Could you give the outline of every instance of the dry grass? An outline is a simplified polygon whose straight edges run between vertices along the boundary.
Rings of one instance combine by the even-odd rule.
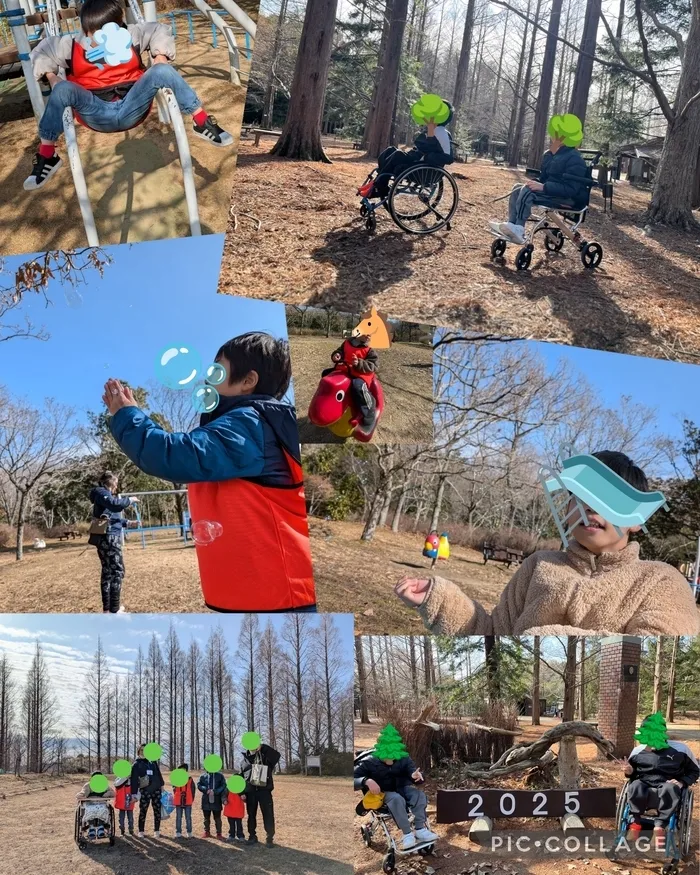
[[[352,875],[351,814],[353,798],[349,779],[288,776],[276,776],[274,793],[278,847],[270,850],[260,846],[252,848],[209,840],[174,840],[174,815],[163,823],[161,839],[152,837],[152,815],[148,814],[146,838],[118,837],[112,849],[104,841],[81,852],[73,841],[75,796],[84,781],[74,779],[34,778],[22,783],[22,793],[17,795],[18,781],[10,775],[0,777],[0,814],[5,838],[0,857],[0,874],[5,875],[19,871],[32,875],[48,871],[69,875],[126,875],[130,873],[156,875],[203,875],[218,872],[235,872],[241,875]],[[196,802],[193,813],[195,835],[200,836],[203,830],[201,808]],[[321,824],[313,824],[313,812],[323,811]]]
[[[378,376],[385,394],[385,408],[373,438],[374,442],[384,443],[401,442],[410,444],[430,442],[433,436],[433,398],[432,351],[430,347],[415,343],[396,343],[388,350],[379,352]],[[328,429],[316,427],[308,419],[306,412],[323,370],[332,366],[330,355],[342,343],[340,338],[318,336],[291,336],[290,343],[294,380],[295,399],[298,412],[300,443],[342,443],[343,439],[335,437]]]
[[[181,169],[172,128],[162,128],[154,109],[144,123],[131,131],[111,135],[99,134],[78,125],[78,140],[100,240],[102,245],[190,236]],[[0,93],[0,145],[4,159],[0,168],[0,188],[3,192],[3,208],[0,226],[0,249],[5,255],[86,246],[85,233],[62,140],[58,147],[65,166],[40,192],[25,192],[21,186],[30,169],[37,142],[36,125],[21,78]],[[194,44],[188,42],[186,20],[178,17],[176,68],[199,95],[206,109],[236,138],[232,148],[217,149],[192,134],[190,117],[184,118],[190,144],[203,233],[223,233],[227,220],[226,205],[229,199],[237,155],[237,145],[245,98],[245,86],[235,87],[230,83],[228,53],[220,34],[216,50],[211,45],[211,29],[201,16],[194,16],[196,35]],[[244,50],[240,50],[243,68],[249,66]]]
[[[587,239],[598,239],[606,249],[602,266],[594,272],[585,271],[577,254],[566,246],[562,255],[549,257],[539,245],[529,274],[518,274],[513,267],[514,252],[509,249],[507,266],[494,266],[488,257],[492,238],[486,229],[487,219],[503,213],[503,203],[493,204],[493,199],[509,190],[522,174],[481,161],[455,167],[462,200],[452,230],[422,239],[400,232],[386,215],[381,215],[375,236],[368,235],[359,216],[356,189],[373,165],[348,147],[329,146],[332,166],[271,158],[272,140],[262,140],[259,148],[243,140],[231,205],[236,214],[252,213],[263,222],[259,231],[245,218],[235,232],[230,222],[219,290],[254,297],[280,299],[289,304],[333,305],[340,310],[356,312],[373,303],[394,317],[618,351],[695,362],[700,354],[700,236],[661,229],[646,237],[640,218],[649,195],[623,184],[616,188],[614,213],[603,214],[600,196],[594,192],[591,217],[585,227]]]

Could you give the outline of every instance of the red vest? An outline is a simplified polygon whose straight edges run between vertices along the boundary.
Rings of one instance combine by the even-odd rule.
[[[135,806],[135,802],[131,793],[130,782],[127,783],[115,788],[115,808],[118,810],[133,810]]]
[[[374,377],[374,372],[367,373],[358,371],[351,366],[353,356],[357,356],[358,359],[365,359],[372,348],[368,346],[356,347],[348,340],[344,340],[342,350],[343,361],[349,366],[349,370],[352,377],[361,379],[370,386]]]
[[[184,787],[172,788],[174,803],[176,807],[184,807],[193,805],[195,784],[191,776]]]
[[[301,465],[285,452],[294,483],[289,487],[269,487],[244,479],[188,484],[188,494],[192,521],[207,520],[220,522],[223,533],[210,544],[196,546],[202,590],[207,607],[213,610],[243,612],[268,612],[283,611],[315,605],[315,594]]]
[[[239,795],[229,792],[226,805],[224,806],[223,813],[226,817],[241,819],[244,816],[245,810],[244,802]]]

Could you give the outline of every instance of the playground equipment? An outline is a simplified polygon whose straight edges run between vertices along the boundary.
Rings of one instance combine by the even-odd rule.
[[[619,536],[622,536],[621,527],[629,528],[640,526],[643,532],[647,531],[645,523],[660,508],[669,509],[662,492],[643,492],[635,488],[594,456],[584,454],[565,456],[572,449],[563,447],[559,454],[560,472],[545,465],[540,470],[538,477],[564,545],[568,546],[568,538],[575,526],[581,523],[589,525],[585,505],[614,526]]]
[[[384,408],[384,399],[383,390],[379,381],[374,374],[368,388],[375,402],[375,415],[371,429],[365,431],[359,424],[361,414],[354,402],[351,391],[351,379],[349,367],[344,362],[338,362],[335,367],[323,376],[310,403],[308,412],[309,420],[317,426],[327,428],[338,437],[347,438],[352,437],[361,442],[369,442],[373,436]]]
[[[143,499],[144,513],[138,503],[132,505],[138,527],[129,529],[127,533],[135,533],[140,535],[142,548],[146,548],[148,534],[153,541],[155,531],[178,531],[185,545],[188,543],[188,534],[191,528],[191,517],[189,507],[187,489],[174,489],[172,490],[159,490],[140,492],[130,492],[128,496],[134,496]],[[158,525],[144,525],[144,519],[150,523],[152,519],[149,496],[175,496],[183,495],[186,509],[182,513],[181,521],[173,524],[169,523],[167,509],[165,513],[166,523]],[[123,531],[124,537],[128,534]]]
[[[565,173],[562,177],[586,186],[586,199],[584,204],[578,205],[563,203],[553,207],[541,207],[539,212],[534,211],[528,221],[535,223],[533,229],[525,235],[525,243],[518,251],[515,262],[517,270],[526,270],[530,267],[535,239],[537,233],[544,232],[544,245],[548,252],[556,253],[560,252],[567,238],[579,251],[582,263],[585,268],[592,269],[599,266],[603,257],[603,247],[599,242],[585,240],[579,230],[580,226],[585,222],[589,207],[591,190],[598,184],[593,178],[593,170],[598,164],[603,152],[581,152],[587,164],[587,176],[583,178]],[[492,228],[488,229],[496,238],[491,245],[491,259],[502,264],[507,247],[512,242],[502,237]],[[511,192],[494,200],[494,202],[509,198],[513,192],[522,189],[523,185],[515,185]],[[538,170],[529,169],[525,173],[530,177],[536,179],[540,176]]]
[[[60,35],[63,22],[74,22],[76,15],[75,9],[61,10],[59,0],[46,0],[45,12],[36,14],[33,0],[3,0],[7,8],[0,15],[0,22],[7,21],[12,31],[14,46],[0,50],[0,80],[19,75],[19,69],[24,77],[35,117],[39,122],[44,110],[44,95],[33,74],[29,56],[31,49],[42,36]],[[193,168],[187,134],[180,110],[170,89],[161,89],[156,100],[160,122],[173,126],[182,171],[191,236],[201,236],[201,230]],[[68,107],[64,113],[63,124],[67,152],[88,244],[95,247],[100,245],[79,150],[73,113]],[[222,33],[228,49],[231,82],[240,85],[240,56],[236,39],[237,30],[223,20],[223,16],[202,0],[192,0],[195,7],[211,21],[214,38],[217,30]],[[232,0],[218,0],[223,14],[230,15],[245,34],[247,51],[250,57],[250,39],[255,39],[256,23]],[[127,0],[127,19],[130,23],[157,22],[156,0],[143,0],[143,13],[137,0]],[[30,41],[28,27],[33,25],[35,29]],[[190,18],[190,36],[194,32]],[[171,22],[176,20],[171,13]],[[69,26],[66,32],[73,32]]]

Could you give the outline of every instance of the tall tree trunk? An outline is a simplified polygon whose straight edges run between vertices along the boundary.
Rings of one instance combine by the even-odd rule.
[[[442,0],[441,10],[434,55],[430,71],[428,90],[432,93],[434,85],[435,76],[438,60],[438,54],[441,41],[441,37],[445,10],[446,0]]]
[[[533,667],[532,692],[532,725],[540,725],[540,697],[541,699],[540,684],[541,654],[541,641],[540,636],[535,636],[533,643],[534,660]]]
[[[568,790],[573,790],[578,788],[580,781],[580,770],[576,747],[576,739],[572,736],[565,736],[560,740],[558,761],[560,788]],[[567,640],[566,662],[565,666],[564,687],[563,722],[573,721],[576,699],[576,650],[577,640],[575,636],[569,636]]]
[[[280,10],[278,14],[277,22],[275,28],[275,35],[273,43],[272,56],[266,79],[263,107],[262,128],[271,128],[273,121],[274,105],[276,93],[276,88],[275,84],[277,64],[279,60],[282,38],[282,33],[286,17],[287,5],[288,0],[281,0]]]
[[[660,635],[656,640],[656,647],[654,671],[653,690],[653,702],[652,711],[655,713],[661,710],[662,686],[663,658],[663,640]]]
[[[529,25],[527,19],[523,26],[524,28],[520,51],[515,84],[513,88],[513,103],[511,109],[508,131],[508,147],[507,151],[508,163],[511,166],[517,166],[518,157],[514,147],[515,136],[522,80],[528,43]],[[531,10],[531,0],[528,0],[526,16],[529,18]]]
[[[597,41],[597,34],[601,11],[602,0],[587,0],[583,31],[575,74],[573,89],[569,105],[569,112],[577,116],[583,125],[585,121],[593,70],[593,56],[595,52]]]
[[[357,669],[358,695],[360,707],[360,723],[366,725],[370,723],[367,703],[366,674],[362,640],[360,635],[355,635],[354,639],[355,653]]]
[[[675,702],[676,672],[679,643],[680,638],[676,636],[673,640],[673,647],[671,657],[671,662],[668,685],[668,693],[666,711],[666,722],[671,724],[674,720]]]
[[[497,637],[493,636],[484,636],[485,664],[489,702],[497,701],[500,697],[500,643]]]
[[[308,0],[296,62],[287,117],[280,137],[272,150],[272,154],[300,160],[330,162],[324,151],[321,140],[321,125],[332,47],[337,5],[337,0]]]
[[[522,144],[525,118],[528,106],[528,98],[532,75],[532,70],[535,47],[538,31],[535,25],[539,22],[539,17],[541,6],[541,0],[537,0],[534,21],[527,62],[520,99],[514,144],[513,142],[511,159],[517,165],[519,161]]]
[[[563,0],[553,0],[550,15],[539,86],[538,96],[528,157],[528,167],[539,168],[544,149],[545,135],[548,121],[557,44]]]
[[[416,698],[418,697],[418,678],[417,655],[415,642],[415,638],[413,635],[409,635],[409,646],[410,664],[411,682],[413,693]]]
[[[366,118],[362,141],[361,145],[363,149],[367,149],[368,136],[374,125],[374,119],[377,103],[377,96],[382,72],[381,61],[384,56],[388,39],[391,20],[391,8],[392,0],[386,0],[383,15],[383,21],[382,32],[377,57],[377,64],[374,77],[372,97],[369,110]]]
[[[465,24],[452,101],[453,109],[453,118],[450,125],[452,131],[456,132],[457,123],[464,121],[460,116],[464,103],[468,78],[475,7],[475,0],[468,0],[465,19]]]
[[[492,124],[495,122],[502,75],[503,59],[504,59],[506,38],[508,31],[508,25],[510,10],[507,8],[505,19],[503,36],[500,53],[496,79],[494,89],[494,94],[491,109],[491,116]]]
[[[560,113],[560,109],[566,101],[562,99],[562,95],[564,80],[564,71],[568,54],[568,47],[562,43],[561,48],[553,108],[554,113]],[[564,37],[568,42],[570,37],[569,28],[571,9],[573,0],[569,0],[567,3],[566,17],[564,29]]]
[[[447,474],[440,474],[438,482],[438,487],[436,493],[430,525],[430,531],[437,530],[438,525],[443,503],[447,477]]]
[[[579,672],[579,718],[582,722],[586,720],[585,691],[586,680],[585,677],[586,641],[585,637],[581,637],[580,641]]]
[[[23,545],[26,509],[28,498],[28,493],[24,491],[20,493],[20,497],[17,514],[16,529],[16,545],[15,556],[17,561],[22,560],[23,556]]]

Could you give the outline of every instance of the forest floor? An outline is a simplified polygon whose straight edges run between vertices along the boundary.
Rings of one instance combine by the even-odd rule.
[[[490,261],[491,236],[487,229],[487,220],[504,214],[505,202],[493,203],[495,198],[508,192],[525,174],[484,161],[452,165],[460,190],[460,205],[451,230],[423,237],[401,233],[387,214],[379,214],[376,234],[369,235],[359,214],[356,190],[374,164],[344,144],[327,146],[332,165],[276,159],[269,155],[273,140],[262,140],[258,148],[245,138],[241,143],[230,210],[239,217],[237,230],[229,220],[220,284],[220,292],[358,312],[373,303],[392,317],[655,357],[697,362],[700,355],[700,235],[656,227],[647,236],[641,216],[650,194],[624,183],[616,185],[613,212],[604,213],[599,190],[593,192],[591,214],[584,227],[586,239],[601,241],[605,251],[600,269],[587,271],[568,242],[560,255],[548,255],[540,241],[529,272],[516,272],[514,247],[509,248],[505,266]],[[262,222],[258,231],[246,212]]]
[[[432,349],[428,346],[416,343],[394,343],[390,349],[379,352],[378,377],[384,390],[385,408],[373,438],[373,442],[414,444],[431,442],[433,438],[433,376]],[[299,435],[301,443],[344,443],[344,439],[338,437],[325,428],[319,428],[308,420],[307,411],[323,370],[332,366],[330,357],[342,341],[338,338],[308,335],[300,337],[291,335],[289,339],[292,363],[295,398],[298,413]]]
[[[46,539],[47,549],[35,550],[26,545],[24,558],[17,563],[11,550],[0,551],[0,572],[2,579],[0,590],[0,612],[48,612],[63,613],[98,612],[102,610],[100,590],[100,564],[96,549],[87,544],[87,538],[69,542]],[[207,611],[202,598],[194,545],[184,546],[181,541],[172,538],[151,542],[144,550],[136,539],[124,545],[125,576],[122,588],[122,604],[126,611],[154,613]]]
[[[426,534],[406,532],[393,533],[390,528],[378,528],[371,542],[359,540],[364,526],[359,522],[332,521],[309,517],[311,546],[319,610],[326,612],[344,612],[351,604],[355,614],[355,626],[357,634],[419,634],[426,629],[418,613],[404,605],[393,593],[393,587],[404,574],[425,578],[435,574],[453,581],[470,597],[478,601],[489,611],[497,604],[504,588],[516,570],[515,565],[508,569],[504,563],[490,561],[485,566],[481,552],[453,544],[450,548],[450,560],[442,561],[431,571],[431,561],[421,556]]]
[[[143,124],[127,132],[107,135],[76,125],[82,161],[101,245],[190,236],[181,165],[172,128],[161,125],[155,107]],[[22,78],[10,81],[0,93],[0,146],[4,158],[0,166],[0,189],[4,192],[0,236],[0,250],[5,255],[85,246],[87,241],[62,137],[57,149],[65,164],[41,192],[26,192],[21,185],[30,172],[37,143],[37,128]],[[178,16],[177,59],[173,65],[200,96],[204,106],[235,139],[232,148],[215,148],[192,133],[190,116],[183,117],[189,141],[203,233],[223,233],[227,222],[227,207],[233,182],[246,88],[230,83],[228,50],[220,34],[216,50],[212,45],[211,29],[202,16],[195,15],[195,43],[188,42],[186,18]],[[242,69],[250,67],[240,35]]]
[[[154,839],[152,832],[152,814],[148,813],[146,838],[118,837],[113,847],[102,841],[81,852],[73,841],[75,796],[86,779],[30,777],[19,782],[13,775],[0,776],[0,817],[5,838],[0,864],[1,875],[19,872],[34,874],[47,871],[70,875],[201,875],[218,872],[235,872],[241,875],[352,875],[351,815],[353,796],[349,779],[290,776],[276,776],[274,796],[277,831],[275,838],[278,847],[267,849],[263,844],[250,848],[240,844],[199,839],[204,829],[201,808],[196,802],[193,811],[194,839],[174,840],[174,816],[163,822],[161,839]],[[313,812],[323,812],[322,824],[314,825]]]
[[[468,837],[469,824],[439,825],[435,823],[435,803],[437,784],[427,776],[426,787],[429,799],[428,815],[431,827],[440,837],[434,856],[398,858],[397,875],[431,875],[429,868],[437,875],[554,875],[573,873],[592,875],[657,875],[663,862],[652,853],[645,857],[635,856],[614,864],[599,852],[581,854],[567,858],[557,856],[545,858],[543,853],[534,851],[526,857],[515,850],[512,856],[498,855],[471,842]],[[579,739],[577,743],[578,757],[582,764],[582,787],[614,787],[619,791],[625,781],[619,764],[599,758],[596,745]],[[510,818],[494,820],[494,834],[506,837],[508,833],[539,832],[563,836],[555,820],[542,818],[530,819]],[[355,875],[374,875],[381,872],[383,845],[377,833],[376,849],[366,849],[361,842],[358,829],[363,820],[355,816]],[[696,721],[669,724],[669,738],[685,742],[700,758],[700,724]],[[689,856],[679,868],[680,873],[697,872],[700,855],[698,840],[700,821],[700,805],[694,805],[693,837]],[[556,718],[543,717],[541,726],[532,726],[527,717],[520,718],[521,734],[516,741],[531,743],[550,727],[561,722]],[[525,784],[524,774],[499,777],[491,786],[484,781],[474,782],[474,787],[492,786],[507,790],[534,789]],[[355,721],[355,750],[369,747],[376,741],[379,725],[363,726]],[[591,830],[605,830],[608,837],[615,824],[610,819],[585,819],[586,827]],[[558,744],[551,749],[556,753]]]

